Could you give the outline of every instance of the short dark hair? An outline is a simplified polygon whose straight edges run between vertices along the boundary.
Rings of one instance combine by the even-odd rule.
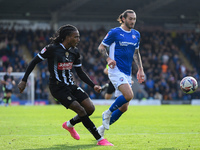
[[[119,23],[123,23],[122,17],[123,19],[123,17],[126,18],[127,17],[127,13],[135,13],[133,10],[129,9],[125,10],[122,14],[120,14],[117,20]]]
[[[66,25],[64,25],[59,28],[56,32],[54,36],[50,38],[51,42],[57,44],[58,43],[62,43],[65,39],[66,36],[70,36],[72,32],[78,31],[78,30],[75,26],[68,24]]]

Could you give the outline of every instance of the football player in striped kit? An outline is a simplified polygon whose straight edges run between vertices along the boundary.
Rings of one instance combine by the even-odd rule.
[[[22,93],[26,86],[27,79],[29,75],[32,71],[34,69],[35,65],[44,60],[47,59],[48,63],[48,68],[50,73],[49,84],[49,88],[52,96],[64,106],[68,109],[70,109],[78,114],[70,120],[63,123],[62,127],[70,132],[71,136],[78,141],[80,138],[79,134],[74,130],[74,125],[80,122],[82,122],[84,126],[88,129],[97,141],[97,145],[110,146],[114,146],[99,134],[97,129],[94,124],[90,119],[89,116],[94,112],[95,108],[92,102],[87,93],[80,87],[76,85],[73,79],[72,66],[75,70],[80,79],[86,83],[90,86],[97,92],[101,92],[101,86],[95,85],[86,73],[82,69],[82,65],[78,48],[75,46],[80,42],[80,37],[79,32],[77,28],[71,25],[63,25],[57,32],[55,37],[51,37],[52,43],[44,47],[30,63],[27,68],[24,76],[21,82],[17,85],[21,93]]]

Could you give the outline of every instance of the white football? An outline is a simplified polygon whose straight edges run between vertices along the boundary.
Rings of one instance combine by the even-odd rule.
[[[180,87],[183,92],[187,94],[191,94],[195,92],[198,87],[198,84],[195,78],[191,76],[187,76],[183,78],[180,83]]]

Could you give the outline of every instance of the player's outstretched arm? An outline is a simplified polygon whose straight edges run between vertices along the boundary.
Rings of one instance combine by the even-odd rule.
[[[18,85],[18,87],[20,91],[20,93],[22,93],[26,86],[26,83],[30,73],[32,72],[36,65],[37,64],[42,61],[38,56],[35,56],[29,64],[22,79]]]
[[[94,88],[95,85],[88,75],[82,70],[82,67],[74,67],[77,74],[80,79],[87,84],[93,88]]]
[[[140,54],[139,51],[139,49],[135,49],[135,52],[133,57],[136,64],[138,68],[137,77],[139,83],[145,82],[144,81],[144,79],[145,75],[143,69],[143,67]]]

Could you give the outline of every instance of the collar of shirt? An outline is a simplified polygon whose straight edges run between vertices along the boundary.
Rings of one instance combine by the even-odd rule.
[[[65,46],[61,43],[59,43],[62,47],[66,50]],[[70,50],[72,48],[70,47],[68,50]]]
[[[63,47],[66,51],[66,49],[62,43],[58,43]]]
[[[120,29],[127,33],[131,33],[131,30],[129,31],[124,30],[121,26]]]

